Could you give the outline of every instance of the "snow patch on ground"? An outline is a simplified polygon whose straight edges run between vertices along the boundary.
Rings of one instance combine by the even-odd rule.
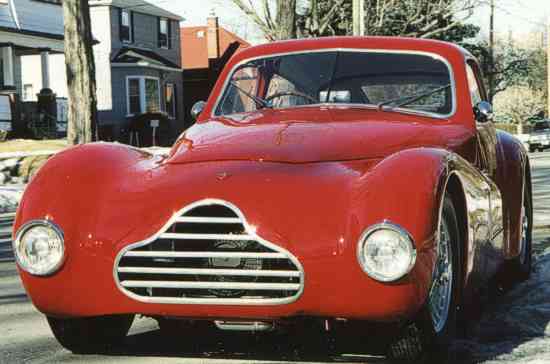
[[[480,321],[473,329],[473,339],[458,341],[455,345],[455,357],[458,362],[470,362],[528,364],[550,363],[550,248],[546,248],[537,258],[534,262],[534,269],[529,280],[519,285],[484,309],[484,313]]]

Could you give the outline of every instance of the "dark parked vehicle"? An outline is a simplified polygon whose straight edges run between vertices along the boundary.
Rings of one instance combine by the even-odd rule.
[[[529,151],[532,152],[539,150],[541,151],[545,149],[550,148],[550,120],[546,119],[546,120],[537,121],[534,126],[530,134],[528,142],[529,146]]]

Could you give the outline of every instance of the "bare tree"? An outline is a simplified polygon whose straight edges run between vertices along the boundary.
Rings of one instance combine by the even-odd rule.
[[[96,140],[97,130],[97,103],[95,73],[95,66],[93,54],[93,39],[91,31],[90,10],[87,0],[63,0],[64,14],[65,54],[67,78],[69,95],[68,122],[68,143],[73,144],[87,143]]]
[[[344,4],[350,0],[333,0],[329,1],[323,0],[309,0],[309,4],[305,13],[301,18],[299,32],[301,36],[308,37],[318,37],[330,35],[337,35],[338,31],[337,27],[343,23],[345,23],[344,27],[349,27],[351,23],[351,16],[349,12],[351,9],[351,4]]]
[[[232,0],[234,4],[250,18],[260,28],[267,40],[272,41],[296,38],[296,0],[276,0],[276,6],[275,17],[273,14],[272,7],[272,1],[268,0],[261,0],[261,10],[257,9],[252,0]]]
[[[334,0],[328,8],[323,0],[307,0],[309,3],[305,10],[307,15],[299,17],[296,11],[297,0],[293,0],[261,0],[260,10],[252,0],[232,0],[234,4],[250,18],[260,28],[267,40],[272,41],[278,40],[293,39],[299,36],[323,36],[331,33],[331,26],[334,19],[340,14],[339,10],[347,0]],[[273,1],[276,5],[273,13]],[[298,30],[298,24],[302,26]]]
[[[409,37],[426,38],[438,38],[441,34],[449,32],[463,24],[465,20],[472,16],[475,9],[482,4],[482,0],[372,0],[366,2],[366,15],[365,24],[366,34],[373,35],[384,35],[390,34]]]
[[[456,31],[460,32],[460,28],[464,26],[464,22],[484,0],[365,0],[365,34],[370,35],[395,35],[422,38],[441,38],[445,35]],[[315,37],[342,34],[351,34],[351,25],[352,11],[351,0],[303,0],[299,1],[299,7],[305,14],[296,15],[297,0],[232,0],[252,21],[256,23],[269,41],[301,37]],[[272,13],[274,1],[276,5],[275,18]]]

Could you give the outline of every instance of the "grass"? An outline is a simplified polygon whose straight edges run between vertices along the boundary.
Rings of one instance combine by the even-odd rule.
[[[15,140],[11,140],[0,142],[0,153],[24,152],[41,151],[54,151],[61,150],[67,147],[67,143],[66,139],[46,140],[37,140],[17,139]]]

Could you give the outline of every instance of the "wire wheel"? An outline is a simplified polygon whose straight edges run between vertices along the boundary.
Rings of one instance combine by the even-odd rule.
[[[429,305],[430,313],[433,323],[435,332],[438,333],[442,331],[447,321],[451,301],[453,280],[452,240],[446,220],[442,218],[440,223],[439,232],[439,240],[437,250],[437,259],[431,288],[429,298]]]

